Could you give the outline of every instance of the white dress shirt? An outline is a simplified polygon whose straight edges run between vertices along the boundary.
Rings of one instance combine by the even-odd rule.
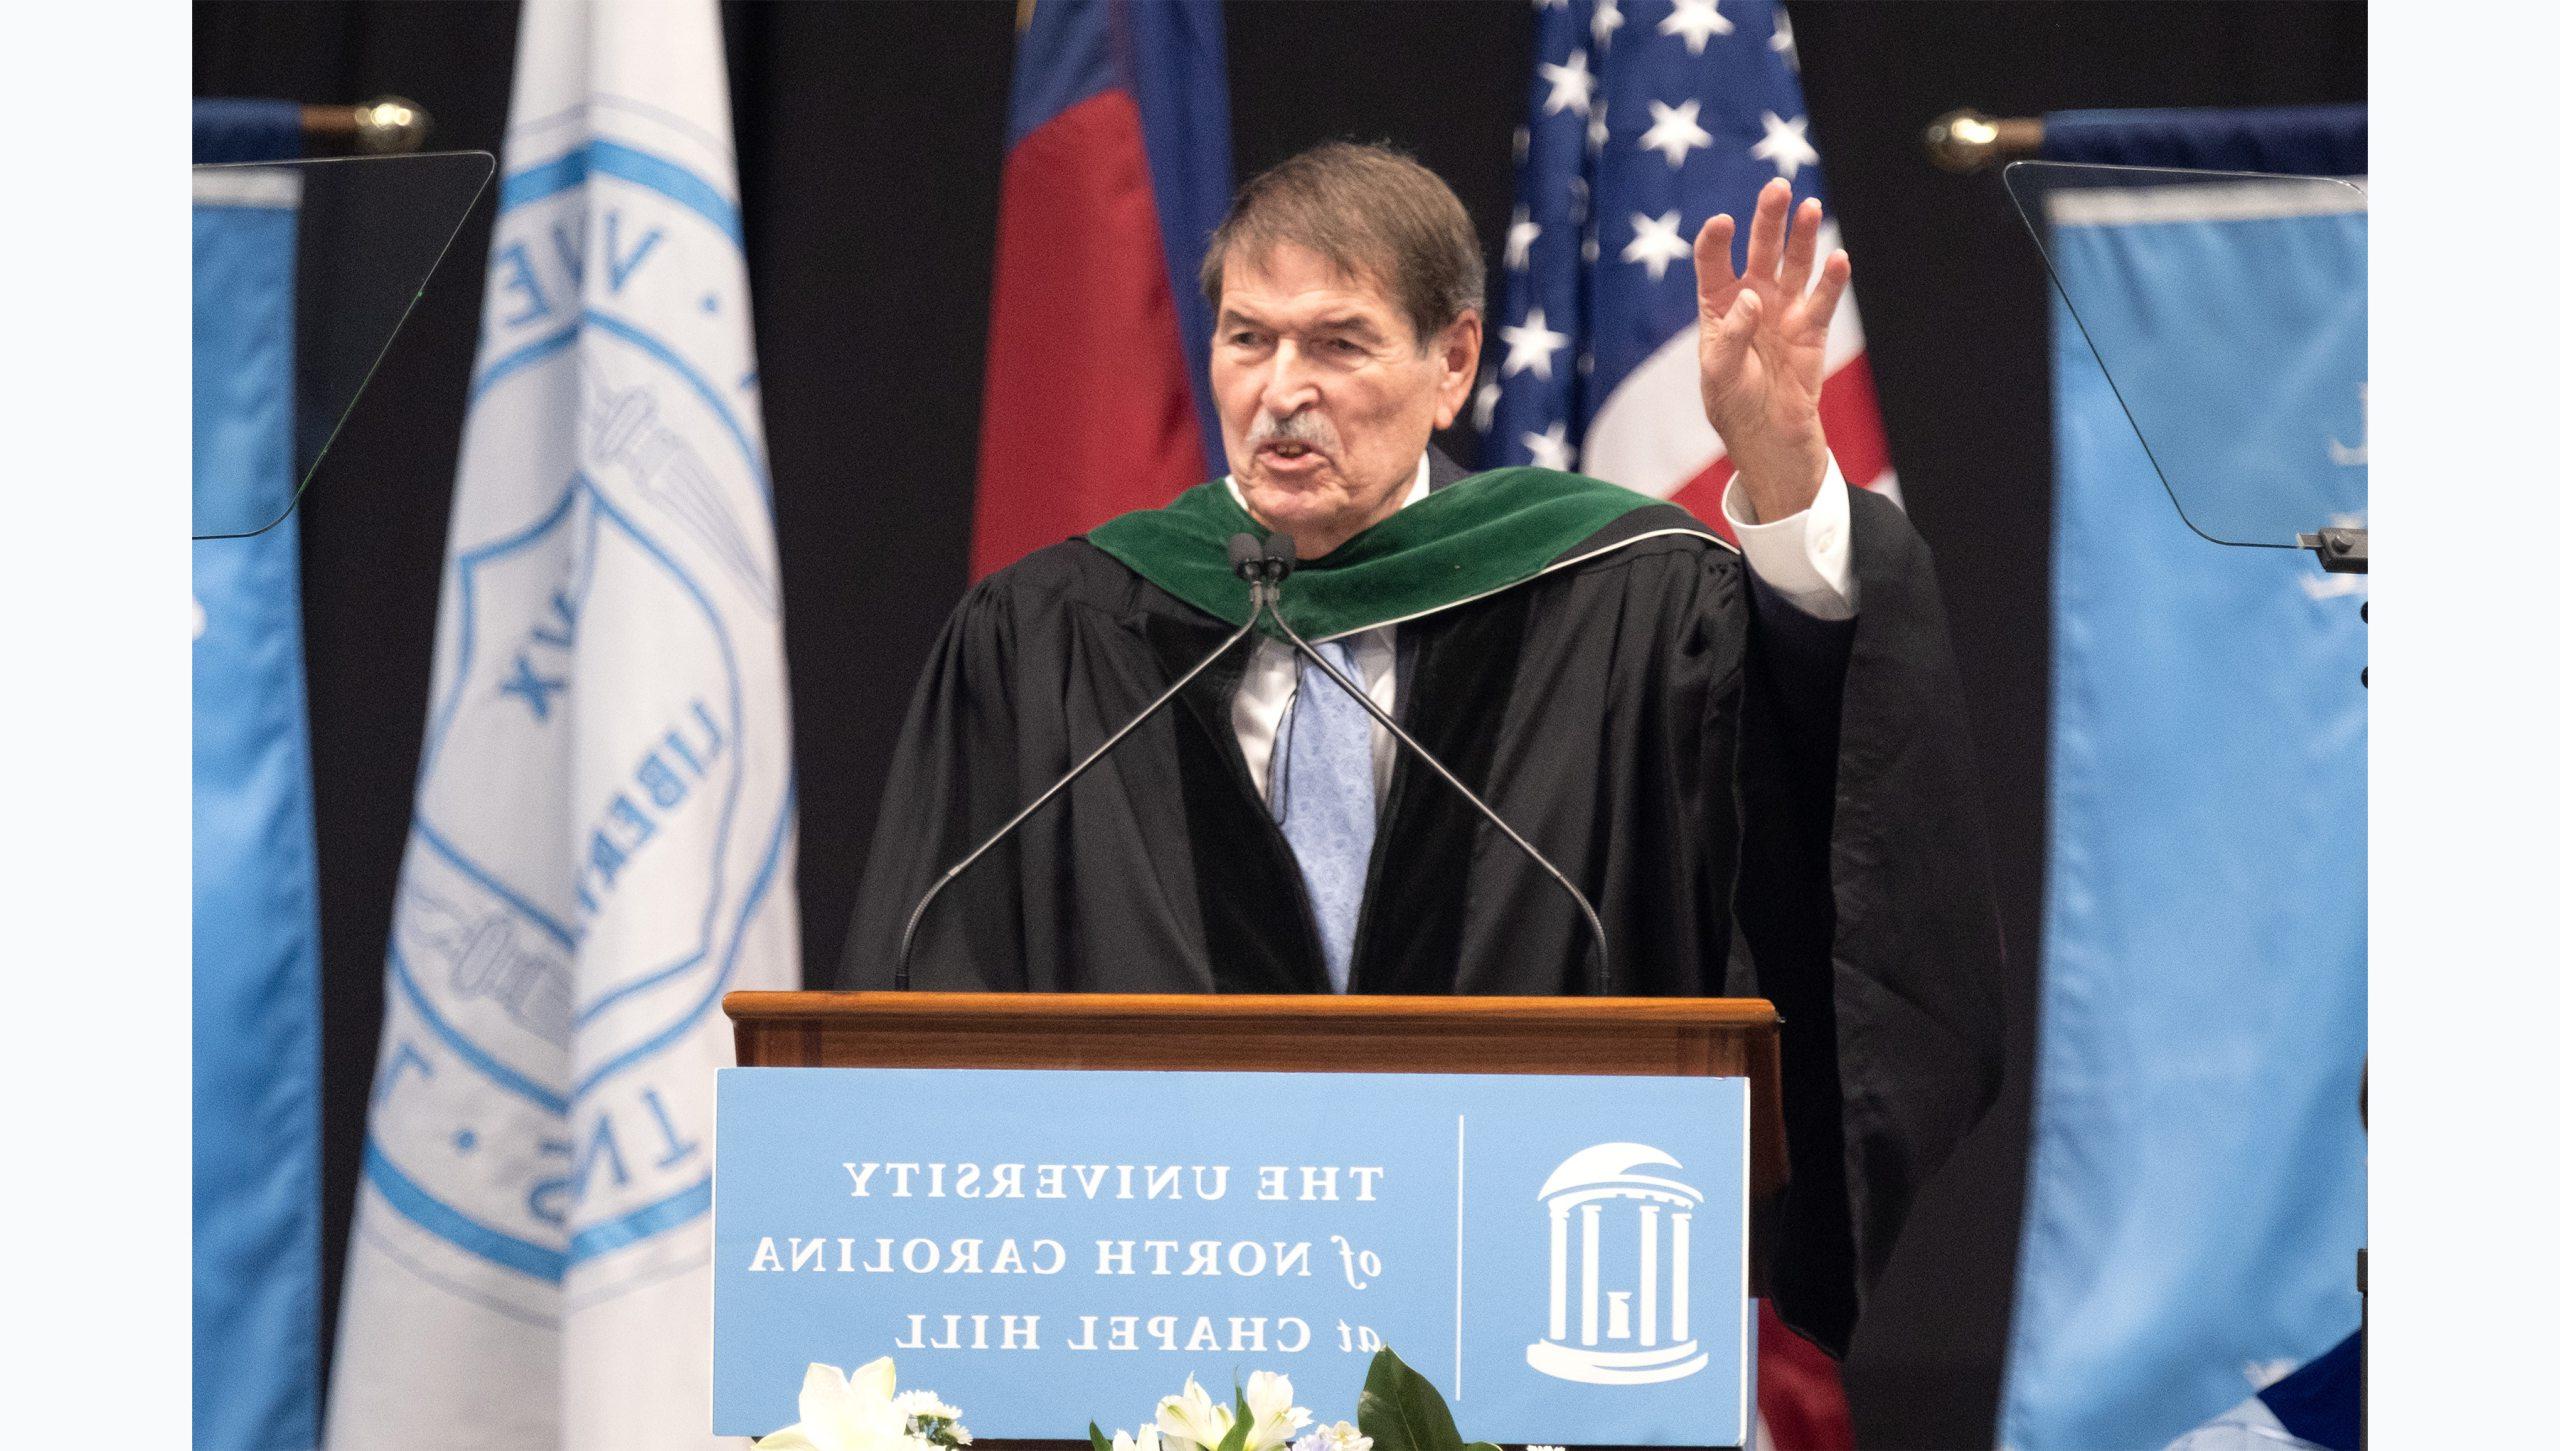
[[[1767,524],[1757,520],[1738,475],[1729,482],[1722,503],[1726,518],[1753,573],[1788,602],[1814,618],[1838,622],[1856,614],[1847,495],[1848,483],[1833,459],[1811,505],[1799,513]],[[1297,687],[1300,664],[1291,646],[1265,636],[1257,640],[1232,708],[1232,723],[1256,790],[1268,799],[1271,755]],[[1370,700],[1388,714],[1396,713],[1395,626],[1385,625],[1344,637]],[[1371,749],[1378,801],[1384,802],[1393,767],[1395,742],[1385,728],[1372,722]],[[1430,492],[1427,452],[1398,508],[1409,506]],[[1245,501],[1232,475],[1224,481],[1241,507]]]

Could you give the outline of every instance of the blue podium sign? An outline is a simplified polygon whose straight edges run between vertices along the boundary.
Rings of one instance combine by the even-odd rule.
[[[1464,1435],[1503,1443],[1741,1445],[1747,1420],[1747,1081],[1741,1078],[753,1068],[719,1074],[713,1430],[758,1435],[793,1421],[804,1367],[895,1356],[900,1384],[937,1390],[981,1438],[1073,1439],[1089,1419],[1133,1429],[1190,1375],[1219,1396],[1256,1369],[1285,1373],[1319,1419],[1351,1418],[1371,1354],[1387,1345],[1444,1392]]]

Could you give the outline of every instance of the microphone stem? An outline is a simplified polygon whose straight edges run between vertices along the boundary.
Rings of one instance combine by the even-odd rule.
[[[1196,677],[1250,633],[1266,611],[1272,587],[1257,580],[1252,584],[1251,609],[1246,621],[1213,651],[1206,655],[1141,711],[939,878],[917,903],[902,934],[895,984],[897,991],[908,991],[911,983],[911,956],[918,928],[927,910],[942,890],[1030,817],[1044,807],[1173,698]]]
[[[1612,995],[1612,985],[1606,932],[1598,915],[1581,890],[1549,860],[1372,700],[1331,662],[1307,643],[1275,606],[1270,617],[1303,657],[1313,662],[1373,718],[1385,727],[1404,748],[1409,749],[1566,890],[1590,927],[1595,944],[1598,996]]]

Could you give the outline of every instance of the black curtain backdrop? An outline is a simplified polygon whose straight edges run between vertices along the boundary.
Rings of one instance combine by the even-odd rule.
[[[2044,820],[2050,464],[2046,282],[1996,179],[1935,171],[1918,144],[1925,123],[1956,106],[2027,117],[2060,108],[2352,102],[2365,97],[2365,7],[2332,3],[1840,3],[1794,6],[1805,91],[1849,248],[1893,452],[1912,514],[1935,546],[1966,676],[2008,939],[2012,1070],[2002,1102],[1923,1200],[1847,1368],[1862,1443],[1869,1447],[1989,1447],[2004,1349],[2030,1104]],[[938,626],[963,589],[1014,5],[774,3],[724,6],[787,615],[802,803],[799,875],[806,964],[833,971],[903,704]],[[485,199],[340,438],[304,503],[304,562],[323,918],[329,1324],[351,1206],[381,1005],[383,953],[426,706],[435,601],[490,219]],[[1268,3],[1229,4],[1229,67],[1238,176],[1337,135],[1400,142],[1449,179],[1494,247],[1510,209],[1509,139],[1527,92],[1531,6],[1520,3]],[[514,4],[215,0],[195,5],[195,94],[345,103],[396,92],[432,113],[437,148],[499,148],[517,24]]]

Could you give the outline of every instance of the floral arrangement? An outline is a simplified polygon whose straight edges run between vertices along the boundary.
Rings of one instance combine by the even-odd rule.
[[[894,1361],[884,1356],[860,1367],[849,1377],[838,1367],[814,1362],[807,1368],[798,1402],[800,1421],[757,1441],[758,1451],[954,1451],[971,1443],[972,1435],[958,1423],[961,1412],[929,1391],[896,1392]]]
[[[1161,1399],[1153,1423],[1142,1426],[1134,1438],[1124,1429],[1105,1439],[1098,1424],[1088,1426],[1094,1451],[1282,1451],[1372,1451],[1367,1437],[1348,1444],[1319,1443],[1319,1438],[1352,1429],[1344,1422],[1292,1441],[1292,1433],[1306,1427],[1313,1417],[1306,1408],[1293,1405],[1295,1391],[1288,1377],[1258,1370],[1236,1391],[1233,1406],[1214,1401],[1195,1379],[1187,1378],[1182,1393]]]
[[[1088,1423],[1093,1451],[1499,1451],[1488,1443],[1463,1441],[1445,1401],[1429,1382],[1385,1348],[1372,1360],[1353,1420],[1316,1424],[1309,1409],[1296,1405],[1294,1387],[1287,1376],[1257,1370],[1236,1390],[1231,1405],[1212,1398],[1194,1379],[1158,1403],[1151,1423],[1105,1436],[1098,1423]],[[971,1433],[959,1423],[961,1412],[928,1391],[897,1392],[893,1361],[884,1356],[847,1375],[834,1365],[810,1365],[799,1398],[800,1421],[758,1441],[759,1451],[954,1451],[971,1443]]]

